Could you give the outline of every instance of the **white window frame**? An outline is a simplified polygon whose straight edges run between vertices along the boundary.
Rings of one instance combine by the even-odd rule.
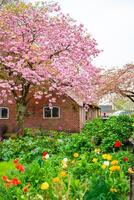
[[[7,107],[0,107],[0,118],[1,120],[5,119],[9,119],[9,108]],[[5,118],[2,117],[1,113],[1,109],[4,109],[2,108],[7,109],[7,117]]]
[[[44,106],[43,109],[43,119],[59,119],[60,117],[60,107],[58,106],[54,106],[50,107],[51,111],[51,117],[45,117],[45,108],[48,108],[50,106]],[[52,117],[52,110],[54,107],[58,108],[59,112],[59,116],[57,117]]]

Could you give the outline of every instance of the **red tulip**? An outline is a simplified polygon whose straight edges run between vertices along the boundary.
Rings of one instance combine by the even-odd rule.
[[[13,178],[11,181],[12,184],[16,186],[16,185],[21,184],[21,180],[20,182],[17,178]]]
[[[121,142],[119,140],[115,142],[114,146],[115,148],[119,148],[121,146]]]
[[[28,192],[28,188],[30,185],[31,184],[27,184],[23,189],[23,193],[24,191],[25,193]]]
[[[16,158],[13,162],[15,163],[13,164],[18,164],[19,162],[18,158],[17,160]]]
[[[23,190],[26,194],[28,192],[28,188],[25,186],[23,189]]]
[[[42,156],[44,157],[48,154],[45,150],[45,152],[43,152]]]
[[[8,181],[8,180],[7,176],[2,176],[2,180],[4,181]]]
[[[123,157],[123,159],[126,163],[129,159],[127,157]]]
[[[17,164],[16,166],[16,170],[17,168],[20,172],[24,172],[25,170],[24,166],[20,164]]]
[[[43,151],[42,158],[43,159],[48,159],[49,157],[48,153],[45,151],[44,153]]]

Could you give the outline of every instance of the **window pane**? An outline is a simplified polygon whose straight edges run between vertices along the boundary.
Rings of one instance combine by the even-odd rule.
[[[53,107],[52,112],[52,117],[59,117],[59,108],[57,107]]]
[[[44,117],[51,117],[51,109],[49,107],[45,107],[44,110]]]
[[[1,118],[8,118],[8,109],[4,108],[1,108]]]

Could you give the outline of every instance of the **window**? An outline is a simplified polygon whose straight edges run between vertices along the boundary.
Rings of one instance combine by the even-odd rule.
[[[56,106],[51,107],[47,106],[48,107],[44,107],[43,110],[43,118],[59,118],[60,116],[60,108]]]
[[[9,109],[5,107],[0,107],[0,119],[8,119],[9,117]]]

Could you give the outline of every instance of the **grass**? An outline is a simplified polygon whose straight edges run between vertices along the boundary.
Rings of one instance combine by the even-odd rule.
[[[7,162],[0,162],[0,179],[1,177],[2,176],[8,174],[6,173],[13,169],[15,169],[14,165],[12,160],[11,160]]]

